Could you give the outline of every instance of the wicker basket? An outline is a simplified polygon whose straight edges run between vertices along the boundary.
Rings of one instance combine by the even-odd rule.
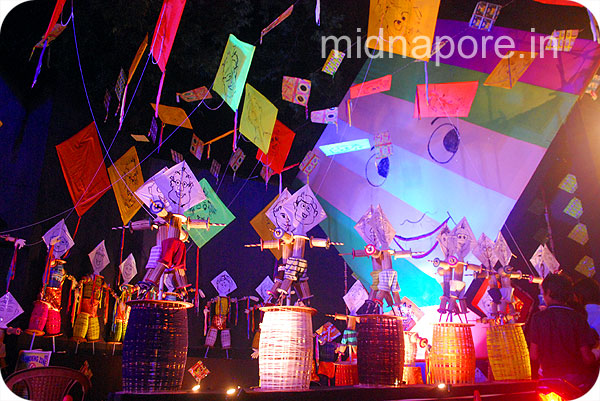
[[[317,313],[315,309],[304,307],[282,306],[262,307],[261,309],[264,313],[263,321],[260,326],[261,331],[259,346],[259,366],[260,388],[266,390],[301,390],[309,388],[313,357],[312,326],[312,314]]]
[[[360,384],[398,386],[402,384],[404,357],[404,337],[401,318],[387,315],[362,315],[357,325],[358,338],[357,357],[358,378]]]
[[[474,382],[475,372],[475,349],[470,324],[454,323],[436,323],[434,327],[432,341],[432,348],[429,357],[429,361],[430,379],[431,383],[443,383],[447,384],[466,383],[470,383]]]
[[[493,324],[488,328],[487,335],[487,347],[489,360],[493,375],[496,380],[531,380],[531,368],[528,348],[522,328],[520,324],[509,324],[499,325]]]
[[[174,301],[148,300],[128,301],[131,308],[131,312],[126,333],[123,344],[123,362],[122,366],[123,392],[143,393],[181,390],[187,357],[188,341],[187,308],[192,307],[190,303]]]

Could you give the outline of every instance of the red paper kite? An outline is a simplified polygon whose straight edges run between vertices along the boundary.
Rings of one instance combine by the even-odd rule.
[[[56,146],[57,151],[63,173],[73,202],[77,212],[80,217],[106,192],[110,189],[111,185],[104,162],[96,127],[93,122],[69,139]]]
[[[369,95],[389,90],[391,87],[392,75],[386,75],[386,76],[360,84],[352,86],[350,89],[350,97],[355,98]]]
[[[470,81],[468,82],[462,82],[431,84],[427,85],[423,84],[417,85],[417,90],[415,98],[414,118],[427,117],[468,117],[472,104],[476,94],[479,82],[477,81]]]
[[[258,149],[256,157],[259,161],[268,166],[276,173],[280,173],[283,171],[284,165],[290,151],[293,141],[295,137],[295,133],[278,120],[276,120],[271,139],[268,152],[266,155],[259,149]]]
[[[55,7],[48,26],[46,31],[43,37],[43,40],[47,39],[51,31],[52,31],[56,24],[60,15],[62,12],[66,0],[57,0]]]
[[[161,71],[165,72],[166,66],[172,47],[178,28],[181,17],[185,4],[185,0],[164,0],[160,15],[153,36],[151,52]]]

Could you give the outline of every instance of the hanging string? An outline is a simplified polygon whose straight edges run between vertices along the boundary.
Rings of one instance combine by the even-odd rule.
[[[194,300],[196,312],[197,316],[199,313],[199,262],[199,256],[200,258],[199,251],[200,247],[196,247],[196,268],[195,289],[195,295]]]
[[[121,276],[119,267],[120,267],[123,261],[124,240],[125,238],[125,227],[123,227],[121,240],[120,251],[119,264],[117,268],[117,287],[119,287],[120,283]]]
[[[81,219],[81,216],[79,216],[78,219],[74,233],[72,237],[73,242],[74,241],[77,234]],[[66,258],[68,255],[71,249],[70,247],[63,256],[63,258],[67,259]]]

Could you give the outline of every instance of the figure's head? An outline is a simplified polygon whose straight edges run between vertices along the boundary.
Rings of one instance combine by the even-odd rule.
[[[175,171],[173,175],[171,175],[169,179],[169,183],[171,188],[169,192],[169,199],[174,202],[178,205],[183,206],[187,205],[191,200],[191,194],[190,194],[193,184],[191,176],[184,170],[180,171]]]
[[[544,279],[541,286],[542,295],[547,306],[554,304],[565,304],[570,301],[573,295],[573,286],[572,281],[568,276],[561,274],[548,274]]]
[[[296,199],[294,203],[294,216],[296,220],[304,225],[310,224],[314,221],[318,214],[318,207],[316,202],[313,197],[305,193],[301,193]]]

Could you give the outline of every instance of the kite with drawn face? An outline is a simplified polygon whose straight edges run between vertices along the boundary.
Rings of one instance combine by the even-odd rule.
[[[225,94],[226,98],[225,100],[230,100],[234,94],[236,90],[237,80],[239,73],[239,58],[236,47],[227,51],[223,58],[222,63],[223,72],[222,79],[224,88],[226,88]]]
[[[290,233],[292,230],[292,216],[289,215],[287,210],[282,207],[291,196],[291,195],[286,187],[282,192],[277,199],[265,213],[271,222],[278,228],[283,229],[286,233]]]
[[[74,242],[71,237],[65,223],[64,218],[54,226],[43,235],[43,239],[49,249],[52,243],[54,243],[53,254],[54,257],[58,258],[64,255],[74,244]]]
[[[327,216],[325,212],[319,203],[316,197],[308,185],[305,185],[290,197],[282,206],[282,211],[291,218],[291,233],[298,235],[306,235],[307,232],[326,218]]]
[[[166,194],[167,200],[172,203],[170,211],[165,205],[165,208],[168,212],[181,213],[187,210],[193,206],[205,200],[206,197],[201,187],[190,168],[184,160],[159,175],[154,179],[158,188],[162,194]]]
[[[450,255],[455,255],[459,260],[463,260],[471,250],[476,241],[475,237],[465,217],[456,225],[450,233],[448,239],[448,247]]]
[[[376,249],[381,250],[389,249],[389,246],[395,235],[395,230],[383,212],[380,205],[374,208],[372,204],[369,209],[359,220],[354,227],[366,243],[375,246]]]
[[[495,245],[493,241],[483,233],[482,233],[476,245],[472,251],[474,256],[488,269],[493,268],[497,262],[498,258],[495,252]]]

